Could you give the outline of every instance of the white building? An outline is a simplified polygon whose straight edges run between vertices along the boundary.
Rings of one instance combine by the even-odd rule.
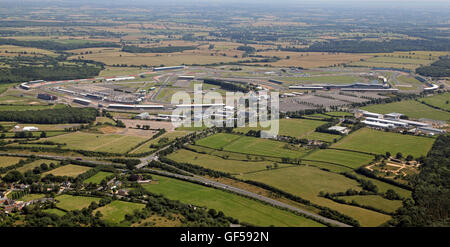
[[[394,128],[394,125],[392,124],[387,124],[383,123],[375,122],[364,120],[361,122],[365,124],[368,126],[378,128]]]
[[[38,131],[39,129],[37,127],[31,126],[27,126],[23,128],[23,131]]]
[[[340,132],[342,134],[347,134],[349,133],[349,129],[347,127],[337,126],[333,126],[329,128],[328,129],[328,130],[332,130]]]

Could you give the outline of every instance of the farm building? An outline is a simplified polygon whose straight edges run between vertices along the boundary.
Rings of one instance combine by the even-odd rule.
[[[329,128],[328,129],[328,130],[332,130],[340,132],[342,134],[347,134],[349,133],[349,129],[347,127],[337,126],[333,126]]]
[[[367,116],[366,121],[375,122],[386,124],[390,124],[396,127],[408,127],[408,124],[403,122],[391,120],[383,119],[368,117]]]
[[[420,122],[408,120],[399,119],[398,121],[406,123],[411,126],[420,127],[430,127],[431,124]]]
[[[36,127],[32,126],[27,126],[22,129],[24,131],[36,131],[40,130]]]
[[[379,118],[383,118],[383,115],[382,114],[374,113],[362,110],[358,112],[362,114],[362,116],[366,117]]]
[[[92,102],[89,100],[87,100],[79,98],[75,98],[74,97],[73,102],[84,105],[88,105]]]
[[[43,93],[39,93],[37,96],[37,98],[45,100],[56,100],[57,98],[57,96],[52,95]]]
[[[376,122],[364,120],[362,121],[360,121],[368,126],[378,128],[392,128],[395,126],[392,124],[388,124]]]
[[[434,135],[437,134],[444,134],[447,132],[444,130],[438,129],[430,127],[418,127],[417,130],[423,133]]]
[[[401,116],[404,116],[404,114],[398,113],[393,112],[393,113],[386,114],[385,113],[384,118],[389,119],[393,119],[397,120],[400,119]]]

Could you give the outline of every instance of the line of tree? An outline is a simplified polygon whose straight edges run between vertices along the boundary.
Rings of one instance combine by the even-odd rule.
[[[101,67],[84,64],[82,65],[77,64],[65,65],[57,64],[52,66],[25,66],[21,65],[17,67],[7,68],[0,68],[0,83],[5,83],[22,82],[36,80],[45,80],[49,81],[56,80],[68,80],[75,79],[90,78],[99,74],[102,69]]]
[[[61,42],[49,40],[34,40],[30,41],[10,39],[0,39],[0,45],[12,45],[26,47],[32,47],[42,49],[60,51],[79,49],[85,48],[108,47],[121,47],[117,44],[112,42]]]
[[[148,47],[128,46],[123,46],[122,49],[123,52],[136,53],[168,53],[181,52],[185,50],[193,50],[197,48],[196,46],[176,46],[158,47],[154,47],[148,48]]]
[[[2,114],[0,114],[0,121],[8,121],[24,123],[47,124],[75,123],[93,123],[98,115],[97,109],[93,108],[80,108],[66,107],[64,108],[53,109],[37,110],[15,111],[2,111]]]
[[[234,92],[242,92],[246,93],[250,91],[249,90],[247,87],[243,87],[239,85],[221,80],[213,79],[203,79],[203,83],[205,83],[220,86],[222,89]]]
[[[396,51],[414,51],[418,50],[439,51],[450,51],[450,44],[447,39],[393,39],[395,40],[377,42],[379,41],[350,40],[333,40],[325,42],[318,42],[314,43],[307,48],[297,48],[293,47],[289,48],[281,48],[282,51],[307,52],[334,52],[357,53],[390,53]]]
[[[437,77],[450,77],[450,56],[442,56],[438,60],[427,66],[422,66],[416,69],[416,73],[424,76]]]

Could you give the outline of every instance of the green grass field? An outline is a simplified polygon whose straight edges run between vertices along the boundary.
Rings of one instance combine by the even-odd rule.
[[[24,160],[25,158],[20,157],[6,156],[0,156],[0,168],[2,167],[6,167],[17,164],[20,160]]]
[[[188,134],[190,132],[184,131],[175,131],[171,132],[168,132],[162,135],[143,144],[131,152],[129,153],[132,154],[137,154],[154,151],[156,149],[150,147],[152,144],[157,145],[159,144],[159,140],[160,140],[163,138],[168,138],[169,140],[169,142],[174,140],[179,137],[182,137]]]
[[[164,195],[170,199],[179,200],[184,203],[216,209],[218,211],[223,211],[225,215],[238,219],[242,222],[246,222],[258,226],[269,226],[271,225],[283,227],[288,226],[294,227],[309,226],[309,227],[322,226],[321,224],[298,215],[253,200],[220,190],[207,187],[183,181],[160,176],[152,175],[154,178],[159,180],[159,184],[148,184],[143,187],[152,192]]]
[[[413,100],[406,100],[406,101],[384,104],[379,104],[362,107],[361,109],[373,112],[384,114],[395,112],[401,113],[406,115],[411,118],[418,119],[423,118],[427,118],[437,120],[450,121],[450,113],[432,108]]]
[[[402,153],[405,158],[409,154],[417,158],[422,155],[426,156],[427,152],[431,149],[434,139],[425,137],[421,137],[381,131],[379,131],[367,128],[363,128],[347,136],[337,143],[332,145],[331,147],[336,148],[346,149],[379,154],[385,154],[387,151],[394,155],[398,152]]]
[[[33,200],[43,198],[47,196],[44,194],[27,194],[22,197],[15,200],[20,201],[22,201],[27,202]]]
[[[131,214],[136,210],[140,210],[144,208],[146,206],[143,204],[135,203],[116,200],[100,208],[96,209],[93,213],[94,214],[98,211],[102,213],[103,216],[102,219],[109,223],[118,224],[125,219],[125,215],[127,214]]]
[[[146,140],[147,138],[142,137],[132,136],[113,134],[96,134],[80,132],[76,132],[68,134],[44,139],[50,141],[63,144],[64,143],[68,144],[63,148],[70,149],[76,149],[101,152],[122,153],[126,152],[141,142]]]
[[[360,205],[371,206],[375,208],[381,209],[385,211],[390,213],[393,212],[402,206],[402,201],[398,200],[389,200],[382,197],[378,195],[359,195],[355,196],[348,196],[338,197],[348,202],[350,202],[354,201]]]
[[[221,133],[217,133],[217,134],[209,136],[205,138],[196,141],[196,145],[209,147],[215,149],[219,149],[240,138],[242,136],[229,134]]]
[[[101,171],[99,172],[93,176],[83,181],[85,183],[90,183],[99,184],[101,181],[107,177],[112,175],[114,173],[109,172],[105,172]]]
[[[87,207],[92,203],[90,202],[94,202],[98,203],[100,200],[100,198],[91,197],[75,196],[64,194],[65,195],[60,195],[54,198],[58,201],[56,204],[57,207],[68,211],[75,210],[80,210]]]
[[[44,176],[48,175],[46,174],[51,174],[55,176],[62,176],[75,177],[93,168],[89,167],[74,165],[65,165],[49,171],[42,174]]]
[[[306,154],[306,150],[302,149],[297,150],[293,150],[285,148],[286,143],[267,139],[251,137],[244,136],[227,145],[222,150],[241,153],[248,154],[259,155],[263,155],[283,158],[281,157],[297,158],[301,157]]]
[[[197,165],[210,169],[223,172],[234,174],[246,173],[255,171],[266,170],[268,165],[274,166],[274,162],[268,161],[244,161],[228,159],[223,158],[212,155],[196,153],[185,149],[180,149],[175,152],[168,155],[168,158],[178,162],[184,162],[192,164]],[[290,165],[278,163],[278,167],[285,167]]]
[[[44,209],[43,212],[50,213],[50,214],[54,214],[61,217],[62,215],[63,217],[66,213],[63,211],[56,208],[53,208],[49,209]]]
[[[328,149],[320,149],[311,153],[303,158],[311,160],[323,161],[332,163],[336,163],[342,165],[355,169],[361,166],[366,165],[373,160],[374,156],[370,155],[353,152],[347,151]]]
[[[312,132],[303,137],[309,140],[315,140],[329,142],[334,142],[335,139],[338,140],[341,138],[342,138],[342,136],[333,134],[318,132]]]
[[[296,137],[297,138],[303,137],[312,132],[318,127],[326,123],[327,122],[313,120],[303,119],[280,119],[279,124],[279,135]],[[234,131],[246,133],[250,130],[255,130],[268,129],[270,128],[252,127],[242,127],[240,128],[235,128]]]
[[[285,143],[267,139],[244,136],[229,134],[219,133],[214,135],[201,139],[196,142],[196,145],[203,146],[216,149],[222,149],[225,151],[235,152],[240,153],[254,155],[262,155],[276,157],[283,157],[298,158],[302,156],[307,152],[303,149],[296,150],[292,150],[284,147],[288,144]]]
[[[50,163],[59,164],[59,162],[58,161],[42,159],[40,159],[25,165],[14,170],[20,171],[18,172],[24,173],[29,170],[33,170],[35,167],[39,167],[42,163],[46,163],[48,166]]]
[[[431,105],[438,107],[442,109],[449,110],[450,112],[450,93],[442,93],[444,94],[440,94],[429,97],[425,97],[419,100]]]
[[[355,219],[363,226],[378,226],[390,219],[390,216],[369,210],[353,206],[345,205],[337,203],[325,198],[317,196],[321,191],[333,193],[338,192],[344,192],[348,189],[361,190],[357,182],[338,174],[324,171],[314,167],[306,166],[294,167],[254,173],[238,176],[239,178],[261,182],[272,186],[292,194],[299,196],[312,202],[338,211]]]

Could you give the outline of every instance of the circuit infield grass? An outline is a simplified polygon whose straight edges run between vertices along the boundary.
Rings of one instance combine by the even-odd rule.
[[[225,215],[239,219],[240,222],[246,222],[258,226],[269,226],[271,225],[283,227],[312,227],[323,226],[322,224],[287,211],[276,208],[248,198],[220,190],[170,178],[160,176],[152,175],[155,179],[159,180],[158,184],[151,184],[143,185],[145,189],[153,193],[162,194],[166,197],[173,200],[179,200],[184,203],[191,204],[198,206],[203,206],[224,212]]]
[[[396,155],[399,151],[402,153],[404,157],[411,155],[416,158],[420,157],[421,155],[425,156],[431,148],[435,139],[426,137],[421,137],[381,131],[365,128],[363,128],[345,137],[337,143],[334,144],[330,147],[336,148],[352,150],[377,154],[384,154],[389,151],[392,155]]]

